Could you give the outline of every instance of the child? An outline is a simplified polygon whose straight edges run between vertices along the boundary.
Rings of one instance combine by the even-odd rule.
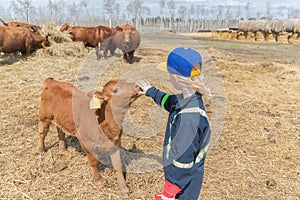
[[[175,48],[168,56],[167,63],[158,65],[159,69],[169,72],[169,77],[170,81],[176,89],[181,90],[182,94],[173,95],[163,92],[150,85],[149,83],[141,80],[136,83],[142,90],[145,95],[153,98],[156,103],[169,112],[168,122],[165,134],[163,154],[163,160],[165,179],[164,191],[160,194],[155,195],[155,200],[174,200],[175,198],[181,200],[197,200],[199,196],[202,184],[204,172],[204,162],[209,145],[210,135],[210,128],[204,105],[202,99],[202,95],[196,91],[194,87],[199,87],[202,64],[202,59],[200,54],[195,50],[188,48]]]

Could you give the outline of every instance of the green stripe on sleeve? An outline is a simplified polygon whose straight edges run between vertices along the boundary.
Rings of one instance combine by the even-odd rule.
[[[163,98],[161,102],[161,107],[165,109],[164,106],[167,100],[170,95],[171,94],[166,93]]]

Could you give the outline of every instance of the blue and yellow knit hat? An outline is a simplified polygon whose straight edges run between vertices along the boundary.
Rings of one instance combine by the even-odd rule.
[[[202,66],[202,58],[200,54],[196,51],[190,48],[184,48],[180,47],[173,50],[168,56],[167,62],[160,63],[157,67],[159,70],[163,71],[167,71],[172,74],[175,74],[186,77],[190,77],[200,75]]]

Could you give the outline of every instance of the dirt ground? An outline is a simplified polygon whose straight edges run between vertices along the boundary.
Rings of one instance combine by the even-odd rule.
[[[254,43],[213,40],[206,36],[197,35],[194,39],[194,45],[200,46],[209,55],[221,75],[226,107],[226,114],[222,133],[217,143],[210,151],[207,157],[205,176],[200,199],[228,199],[291,200],[300,199],[300,130],[299,96],[300,86],[300,45]],[[165,60],[168,52],[166,49],[143,45],[136,51],[134,64],[127,64],[123,62],[120,54],[107,60],[96,60],[93,51],[61,56],[47,54],[42,50],[27,59],[17,56],[0,56],[0,90],[1,94],[0,103],[0,199],[125,199],[119,192],[114,171],[103,163],[99,167],[106,182],[101,188],[94,187],[91,182],[91,169],[75,138],[67,138],[68,149],[66,153],[59,152],[56,129],[52,126],[46,140],[47,151],[44,155],[37,154],[38,134],[38,123],[37,116],[43,80],[49,77],[73,83],[83,90],[100,89],[103,84],[112,78],[125,78],[133,81],[141,78],[149,81],[161,89],[172,92],[164,74],[157,72],[154,66],[158,63]],[[160,192],[163,188],[164,178],[160,162],[160,150],[162,146],[164,130],[167,114],[145,97],[141,97],[132,105],[124,122],[124,135],[122,139],[122,158],[126,171],[126,179],[132,195],[126,199],[153,199],[153,194]],[[151,37],[162,37],[156,34]],[[138,128],[143,127],[144,132]],[[209,108],[209,102],[205,102]]]

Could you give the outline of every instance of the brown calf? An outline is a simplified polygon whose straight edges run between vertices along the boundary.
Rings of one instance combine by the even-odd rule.
[[[97,152],[109,152],[112,164],[116,171],[119,187],[123,195],[128,195],[129,191],[126,184],[122,171],[122,166],[120,156],[120,152],[122,129],[122,122],[130,104],[138,98],[140,89],[133,84],[122,80],[111,80],[104,86],[101,92],[96,91],[94,93],[102,104],[100,109],[90,109],[90,101],[92,97],[74,87],[72,84],[58,81],[50,78],[45,80],[41,98],[41,102],[39,112],[39,145],[38,149],[41,153],[45,151],[45,146],[44,141],[51,123],[57,126],[59,142],[59,148],[65,151],[65,134],[76,136],[87,156],[93,172],[92,179],[93,184],[97,186],[102,185],[103,181],[98,171],[98,160]]]

